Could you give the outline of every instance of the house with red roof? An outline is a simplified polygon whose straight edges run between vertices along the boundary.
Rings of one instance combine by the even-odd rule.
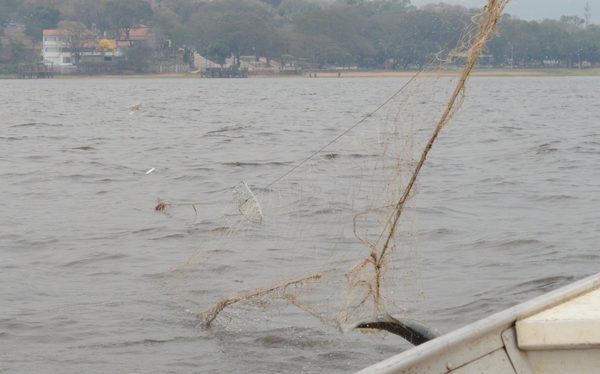
[[[42,53],[44,64],[60,67],[61,66],[73,66],[73,57],[71,53],[71,46],[72,34],[69,30],[59,29],[43,29]]]
[[[102,39],[97,35],[95,35],[90,32],[86,32],[81,35],[75,35],[71,30],[65,29],[43,29],[42,54],[44,64],[62,69],[66,69],[75,68],[81,60],[94,61],[108,61],[116,57],[124,56],[127,49],[139,43],[149,41],[151,33],[148,27],[142,26],[142,27],[131,29],[127,32],[119,36],[118,40],[110,39]]]

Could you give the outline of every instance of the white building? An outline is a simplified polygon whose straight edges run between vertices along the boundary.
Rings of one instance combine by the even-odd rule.
[[[65,69],[76,68],[79,62],[83,59],[87,61],[110,61],[115,57],[121,57],[125,55],[125,51],[132,45],[149,40],[149,30],[146,26],[130,30],[129,40],[100,39],[95,35],[88,31],[76,38],[75,44],[77,52],[74,56],[73,33],[67,29],[43,29],[42,49],[43,63],[48,66],[52,66],[61,69]]]
[[[42,55],[44,64],[60,67],[74,66],[70,47],[71,39],[71,34],[68,30],[56,29],[44,29],[43,32]]]

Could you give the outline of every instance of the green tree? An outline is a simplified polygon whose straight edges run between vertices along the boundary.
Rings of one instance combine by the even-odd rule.
[[[43,29],[56,28],[61,17],[59,11],[54,8],[46,6],[36,6],[28,11],[24,18],[25,28],[25,33],[34,40],[41,40]]]
[[[210,59],[222,66],[225,62],[227,58],[231,56],[231,51],[228,45],[224,43],[220,42],[216,42],[216,43],[209,45],[206,52],[206,56]]]
[[[141,0],[111,0],[105,3],[105,7],[108,24],[111,26],[115,34],[115,38],[120,39],[124,37],[126,41],[131,42],[130,35],[131,28],[134,28],[144,22],[152,20],[153,12],[148,2]]]
[[[145,73],[147,72],[153,57],[153,49],[146,43],[140,43],[128,48],[126,54],[127,62],[127,66],[137,73]]]
[[[73,16],[72,20],[83,23],[90,29],[94,28],[102,32],[108,31],[111,28],[108,20],[107,13],[106,0],[72,0],[71,9]]]
[[[280,55],[277,49],[279,36],[276,31],[274,20],[274,10],[257,0],[223,0],[207,3],[202,6],[194,17],[190,20],[195,38],[195,46],[200,50],[206,51],[211,45],[222,44],[226,46],[237,61],[244,55],[261,55],[270,58]]]
[[[279,15],[283,17],[289,21],[292,21],[299,17],[303,17],[305,14],[309,14],[318,11],[322,8],[317,4],[315,2],[303,0],[283,0],[279,6],[277,10]]]
[[[0,0],[0,29],[5,26],[8,21],[15,17],[16,13],[19,8],[19,0]]]
[[[92,37],[89,31],[84,24],[74,21],[60,21],[58,24],[58,28],[68,30],[70,35],[69,42],[69,49],[72,56],[74,60],[74,65],[79,65],[83,51],[84,47],[84,43]]]

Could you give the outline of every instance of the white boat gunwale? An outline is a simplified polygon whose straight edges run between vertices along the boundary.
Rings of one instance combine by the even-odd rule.
[[[505,349],[511,361],[520,361],[515,355],[509,353],[514,352],[516,342],[510,342],[516,322],[566,302],[596,289],[600,288],[600,273],[588,277],[497,313],[432,340],[361,370],[359,374],[376,373],[445,373],[464,366],[495,352],[500,349]],[[525,364],[525,369],[518,372],[533,372]],[[515,368],[523,363],[511,362]]]

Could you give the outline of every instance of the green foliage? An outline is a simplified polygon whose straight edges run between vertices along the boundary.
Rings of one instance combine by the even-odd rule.
[[[186,40],[185,39],[186,30],[179,15],[170,9],[166,8],[160,8],[155,11],[152,22],[154,33],[163,39],[167,40],[171,40],[175,43],[180,45],[185,44]]]
[[[320,10],[321,8],[319,5],[311,1],[301,0],[283,0],[277,9],[278,14],[283,17],[289,21],[294,21],[297,17],[301,17],[307,14]]]
[[[537,66],[543,66],[549,63],[567,67],[578,67],[580,61],[587,61],[591,63],[600,62],[600,27],[592,25],[584,28],[580,22],[569,17],[563,17],[561,21],[547,20],[541,22],[525,21],[508,17],[499,25],[498,36],[489,43],[488,50],[494,57],[496,61],[505,62],[505,65],[510,65],[511,59],[513,65],[522,67]]]
[[[6,37],[0,38],[0,64],[15,65],[19,63],[31,63],[36,62],[37,56],[37,52],[29,39],[23,35],[10,35]]]
[[[267,4],[273,7],[274,8],[276,8],[281,4],[282,0],[260,0]]]
[[[293,55],[289,54],[284,54],[280,56],[280,61],[282,65],[290,64],[296,61],[295,57]]]
[[[211,46],[219,44],[225,45],[236,59],[243,55],[257,54],[270,57],[274,51],[278,49],[278,35],[276,31],[274,19],[275,12],[261,2],[252,0],[224,0],[207,3],[202,6],[191,22],[191,30],[194,38],[192,44],[201,50],[205,51]]]
[[[40,39],[42,35],[42,29],[55,28],[60,20],[60,13],[57,9],[47,6],[36,6],[32,9],[28,10],[26,16],[24,17],[24,21],[26,28],[26,34],[35,39]]]
[[[57,26],[62,29],[69,30],[70,34],[70,51],[74,60],[75,65],[78,65],[81,59],[84,41],[88,38],[89,32],[84,24],[74,21],[60,21]]]
[[[104,4],[108,24],[114,32],[116,38],[120,38],[124,37],[125,40],[130,40],[130,30],[142,23],[150,21],[153,15],[153,11],[148,2],[141,0],[110,0]]]
[[[106,0],[71,0],[72,4],[70,8],[73,20],[83,23],[89,28],[95,28],[103,32],[109,30],[110,26],[107,13]]]
[[[127,67],[137,73],[145,73],[149,67],[149,63],[153,55],[153,49],[148,45],[144,43],[140,43],[133,46],[128,49],[126,55],[127,63]]]
[[[18,0],[0,0],[0,36],[2,31],[2,27],[6,26],[7,22],[13,18],[18,8]]]
[[[213,61],[221,65],[225,63],[226,58],[227,58],[232,54],[230,47],[226,44],[221,42],[217,42],[207,47],[206,56]]]
[[[129,30],[141,24],[150,26],[161,45],[194,48],[220,64],[228,57],[238,58],[244,55],[257,55],[272,59],[282,59],[282,55],[293,55],[297,63],[316,65],[359,66],[369,68],[407,69],[421,66],[441,51],[448,51],[457,46],[461,33],[475,11],[434,1],[429,5],[416,9],[409,0],[339,0],[331,1],[297,0],[26,0],[0,0],[0,33],[10,20],[26,25],[27,42],[15,42],[14,50],[41,42],[41,29],[57,27],[59,20],[77,22],[99,34],[106,33],[108,38],[129,39]],[[491,40],[485,53],[491,54],[497,65],[524,67],[535,66],[579,66],[580,62],[600,63],[600,27],[589,24],[589,14],[564,16],[560,20],[526,21],[505,16],[498,28],[498,37]],[[4,55],[23,55],[5,52]]]

